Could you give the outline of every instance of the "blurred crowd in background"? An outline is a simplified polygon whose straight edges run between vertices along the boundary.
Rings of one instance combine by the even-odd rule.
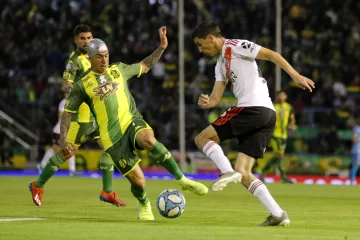
[[[51,143],[52,129],[57,120],[57,107],[64,95],[61,91],[62,75],[66,58],[74,48],[72,30],[79,23],[89,24],[93,29],[93,36],[104,40],[110,48],[110,62],[134,63],[140,61],[159,46],[158,28],[163,25],[167,25],[169,46],[161,60],[148,75],[130,80],[130,89],[144,117],[154,129],[157,138],[170,149],[178,149],[178,32],[177,1],[165,0],[32,0],[0,0],[1,9],[0,36],[0,108],[19,122],[40,136],[41,147]],[[338,131],[352,129],[354,122],[353,116],[359,103],[360,91],[360,73],[359,68],[360,50],[360,2],[356,0],[287,0],[283,1],[282,23],[282,55],[302,74],[316,81],[316,89],[312,94],[297,88],[285,72],[282,72],[281,88],[288,92],[289,101],[294,107],[299,127],[316,128],[319,133],[311,137],[299,136],[307,139],[308,147],[298,150],[328,154],[336,153],[339,149],[341,138]],[[195,149],[194,136],[209,123],[211,114],[216,116],[229,106],[223,105],[211,112],[199,109],[196,104],[199,93],[210,93],[214,82],[214,66],[217,58],[209,58],[201,55],[190,36],[192,30],[200,21],[213,20],[219,24],[225,37],[230,38],[247,39],[267,48],[275,49],[275,18],[276,8],[274,0],[185,0],[185,34],[186,128],[187,149]],[[268,84],[271,97],[275,96],[275,64],[265,61],[257,61]],[[344,151],[350,152],[349,143],[344,143]]]

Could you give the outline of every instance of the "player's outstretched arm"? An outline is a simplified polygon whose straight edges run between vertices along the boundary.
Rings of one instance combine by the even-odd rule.
[[[166,33],[167,31],[166,26],[162,26],[159,30],[160,44],[160,46],[150,55],[144,59],[140,62],[141,68],[141,74],[147,73],[159,60],[167,46],[168,46],[168,42],[167,40]]]
[[[227,84],[223,81],[216,81],[215,83],[211,94],[210,97],[206,94],[201,94],[198,99],[198,104],[200,108],[206,109],[215,107],[220,101],[223,95],[226,85]]]
[[[304,89],[308,89],[311,93],[313,88],[315,88],[315,84],[312,80],[301,75],[278,53],[266,48],[262,47],[261,47],[256,57],[256,59],[267,60],[272,61],[281,68],[288,73],[298,86]]]

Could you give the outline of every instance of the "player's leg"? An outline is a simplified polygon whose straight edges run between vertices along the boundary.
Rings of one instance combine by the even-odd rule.
[[[356,181],[355,181],[357,173],[359,169],[360,154],[358,153],[354,153],[353,156],[352,166],[350,172],[350,181],[352,185],[355,185],[356,183]]]
[[[122,138],[112,146],[105,151],[108,153],[116,167],[121,173],[124,176],[130,181],[131,185],[131,191],[134,196],[138,201],[138,210],[139,214],[138,216],[140,220],[154,220],[149,199],[147,198],[146,191],[145,179],[143,173],[138,164],[141,161],[138,156],[134,154],[134,149],[130,143],[134,137],[128,129],[124,134]]]
[[[32,194],[32,198],[34,203],[38,206],[42,206],[43,204],[42,202],[43,188],[47,181],[53,176],[55,172],[59,170],[60,166],[67,160],[73,156],[77,151],[81,143],[80,138],[81,140],[81,131],[79,123],[75,122],[71,122],[67,135],[67,141],[73,145],[74,152],[70,152],[67,150],[61,149],[52,156],[46,166],[43,170],[39,177],[36,181],[29,184],[29,188]],[[54,143],[58,144],[59,137]]]
[[[139,220],[154,220],[154,216],[151,209],[151,205],[149,200],[146,194],[146,189],[145,178],[143,173],[140,167],[136,164],[132,171],[125,175],[126,178],[130,181],[131,185],[131,191],[133,195],[138,201],[137,203],[138,217]]]
[[[278,156],[280,148],[279,146],[279,142],[278,142],[277,138],[273,137],[270,140],[270,144],[272,148],[273,155],[272,158],[269,159],[263,168],[259,171],[260,177],[261,180],[264,181],[264,177],[265,175],[270,169],[272,167],[279,161],[279,156]]]
[[[53,146],[47,149],[41,161],[37,164],[37,168],[40,175],[41,174],[43,170],[46,166],[48,163],[50,159],[55,153],[54,146],[56,144],[53,144]]]
[[[41,173],[37,181],[33,182],[29,184],[29,190],[31,191],[32,195],[33,202],[38,206],[42,206],[43,204],[42,202],[43,188],[45,184],[54,174],[64,162],[72,156],[74,155],[77,150],[78,146],[73,146],[74,152],[70,153],[68,151],[64,150],[59,150],[61,151],[55,153],[50,159],[48,163]]]
[[[257,179],[252,173],[252,168],[254,164],[256,159],[263,157],[263,153],[272,132],[259,132],[250,136],[245,140],[241,141],[239,147],[239,152],[237,157],[235,166],[235,170],[240,172],[242,175],[242,185],[248,189],[250,193],[257,197],[262,204],[271,214],[260,226],[266,226],[289,225],[290,221],[285,211],[283,211],[271,195],[266,187],[261,180]]]
[[[100,157],[99,166],[100,170],[102,174],[102,180],[103,188],[100,194],[99,200],[106,202],[114,205],[118,207],[121,206],[126,206],[126,203],[118,197],[116,193],[112,189],[112,183],[114,168],[114,164],[109,153],[103,152]],[[82,130],[83,134],[86,134],[86,139],[91,139],[96,140],[100,147],[104,150],[102,142],[100,138],[100,133],[98,128],[96,122],[91,122],[89,123],[80,123]]]
[[[129,130],[132,133],[134,141],[134,148],[138,150],[143,149],[150,151],[156,163],[162,166],[174,176],[183,190],[188,190],[194,193],[199,195],[203,195],[207,194],[208,190],[206,186],[198,182],[186,178],[179,168],[176,162],[171,154],[168,150],[163,144],[155,139],[153,131],[149,125],[143,120],[136,120],[130,125]]]
[[[229,120],[234,113],[238,111],[237,107],[231,108],[227,111],[220,117],[211,125],[206,128],[195,137],[195,143],[199,150],[203,151],[204,154],[213,161],[221,172],[222,176],[224,174],[235,172],[231,165],[230,161],[228,160],[219,144],[220,142],[230,138],[234,137],[231,132],[228,119]],[[218,134],[222,134],[221,138]]]
[[[235,168],[235,170],[240,172],[242,175],[242,185],[248,189],[251,194],[258,198],[261,203],[271,214],[260,226],[274,226],[281,225],[285,226],[290,224],[290,221],[285,211],[283,211],[274,199],[264,184],[252,174],[251,170],[256,160],[252,157],[240,152],[237,157]]]

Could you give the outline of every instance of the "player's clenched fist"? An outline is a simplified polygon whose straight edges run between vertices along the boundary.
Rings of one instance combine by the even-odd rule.
[[[168,46],[167,35],[166,37],[167,30],[166,26],[162,26],[159,30],[160,43],[160,47],[164,48],[164,49]]]
[[[202,108],[206,108],[208,106],[209,102],[209,96],[206,94],[201,94],[199,97],[198,101],[198,105]]]

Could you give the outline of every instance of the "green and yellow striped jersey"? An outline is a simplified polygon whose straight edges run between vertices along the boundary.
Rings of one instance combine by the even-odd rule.
[[[281,103],[276,103],[275,102],[274,107],[276,111],[276,121],[275,128],[273,134],[274,137],[283,138],[283,139],[287,139],[287,128],[289,123],[290,117],[292,113],[292,107],[290,104],[286,103],[280,104]]]
[[[71,54],[66,64],[66,68],[63,74],[63,79],[68,81],[72,83],[81,76],[89,69],[91,65],[89,60],[87,54],[83,54],[79,51],[75,50]],[[72,121],[86,123],[94,121],[95,119],[93,115],[90,110],[89,106],[85,103],[81,104],[77,112],[72,117]]]
[[[121,139],[124,133],[134,119],[142,118],[142,116],[137,109],[133,98],[128,89],[127,80],[134,76],[140,76],[141,72],[141,65],[139,64],[127,65],[123,63],[116,63],[109,66],[107,70],[104,73],[100,74],[94,72],[90,69],[82,76],[80,80],[75,82],[73,86],[67,103],[64,110],[71,113],[75,113],[80,104],[85,102],[89,105],[91,110],[94,114],[100,130],[100,136],[105,150],[109,148],[114,144]]]

